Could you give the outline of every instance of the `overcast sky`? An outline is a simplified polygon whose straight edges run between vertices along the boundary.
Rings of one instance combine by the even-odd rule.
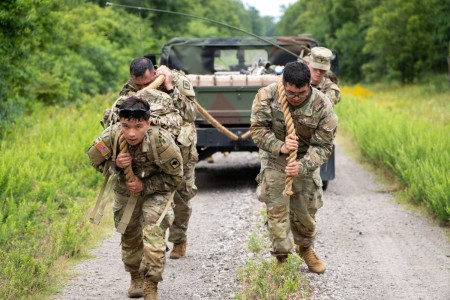
[[[271,0],[273,1],[265,0],[241,0],[243,3],[254,7],[259,11],[261,17],[262,16],[271,16],[278,20],[282,13],[281,12],[281,6],[283,5],[287,6],[296,2],[298,0]]]

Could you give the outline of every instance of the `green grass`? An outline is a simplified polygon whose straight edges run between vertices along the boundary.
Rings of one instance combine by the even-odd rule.
[[[382,87],[376,86],[365,88],[359,85],[352,87],[343,87],[342,100],[336,107],[336,111],[339,117],[340,127],[348,133],[360,148],[363,154],[375,164],[392,170],[404,186],[404,194],[413,201],[426,207],[441,223],[448,224],[450,220],[450,94],[449,86],[434,85],[429,83],[420,85]]]
[[[271,299],[275,300],[294,299],[307,299],[310,293],[309,283],[307,277],[302,274],[300,267],[302,260],[298,255],[294,254],[288,257],[287,262],[281,265],[277,264],[276,259],[272,258],[267,260],[257,258],[249,261],[244,267],[238,270],[238,276],[241,283],[241,288],[235,298],[239,300],[254,299]]]
[[[85,245],[91,231],[88,221],[87,211],[95,200],[102,177],[90,165],[85,152],[95,137],[99,135],[102,129],[98,122],[103,109],[112,98],[103,96],[93,99],[90,104],[79,107],[36,107],[32,115],[16,120],[16,125],[10,127],[8,133],[0,142],[0,232],[0,293],[4,299],[22,299],[50,288],[54,283],[49,280],[51,270],[55,262],[62,257],[76,256]]]

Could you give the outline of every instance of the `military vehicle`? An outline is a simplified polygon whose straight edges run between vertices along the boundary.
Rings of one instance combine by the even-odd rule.
[[[291,36],[269,37],[262,38],[250,36],[244,37],[190,38],[176,37],[164,44],[161,51],[159,64],[168,66],[169,68],[183,71],[193,83],[198,103],[207,111],[199,115],[196,122],[198,136],[197,147],[201,160],[216,152],[245,151],[258,151],[249,134],[251,106],[258,89],[277,80],[277,74],[281,74],[285,64],[308,54],[311,48],[318,45],[316,41],[308,36]],[[321,169],[321,176],[326,190],[329,180],[334,179],[334,153]],[[337,73],[337,55],[332,64],[332,71]]]

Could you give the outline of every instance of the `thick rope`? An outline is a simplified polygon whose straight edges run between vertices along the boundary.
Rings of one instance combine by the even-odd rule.
[[[278,84],[278,94],[281,99],[282,109],[284,115],[285,123],[287,127],[287,135],[296,135],[295,129],[287,100],[286,99],[282,76],[279,77]],[[290,196],[293,194],[292,189],[293,177],[289,176],[286,176],[285,183],[285,188],[283,192],[283,196]],[[297,148],[289,153],[288,160],[288,164],[296,161],[297,153]]]
[[[120,152],[121,153],[128,153],[128,144],[126,140],[124,135],[121,133],[119,138]],[[127,183],[128,182],[133,182],[135,176],[132,170],[132,168],[131,164],[125,168],[124,171]]]
[[[232,140],[235,141],[240,140],[238,139],[245,140],[251,136],[251,132],[248,131],[239,137],[221,124],[210,114],[196,101],[196,105],[198,110],[205,120],[209,122],[212,126],[216,128],[222,133]],[[146,91],[152,89],[157,89],[160,85],[164,83],[165,77],[164,75],[159,75],[153,82],[143,89],[136,94],[140,95]]]
[[[216,128],[222,133],[234,141],[236,141],[240,138],[238,136],[229,130],[221,124],[210,114],[196,101],[196,105],[198,110],[205,120],[206,120],[212,125]]]
[[[165,79],[165,75],[159,75],[157,78],[146,87],[141,90],[140,89],[137,93],[137,95],[140,95],[146,91],[153,89],[156,89],[164,83]]]

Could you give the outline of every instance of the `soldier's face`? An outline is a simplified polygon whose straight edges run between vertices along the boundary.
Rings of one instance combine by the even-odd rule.
[[[128,144],[132,145],[136,145],[140,144],[143,140],[146,132],[150,125],[150,121],[131,119],[121,118],[120,120],[122,133],[123,133]]]
[[[287,83],[284,87],[285,89],[285,94],[287,101],[291,104],[295,106],[297,106],[301,104],[305,101],[309,94],[309,84],[305,84],[305,85],[299,88],[293,84]]]
[[[156,73],[155,71],[151,72],[147,69],[143,75],[141,76],[136,76],[132,75],[131,78],[132,81],[137,90],[140,90],[144,88],[150,84],[152,82],[153,82],[156,77]]]
[[[317,69],[312,67],[309,62],[307,62],[311,75],[311,83],[312,85],[316,85],[320,83],[324,76],[326,72],[325,70]]]

